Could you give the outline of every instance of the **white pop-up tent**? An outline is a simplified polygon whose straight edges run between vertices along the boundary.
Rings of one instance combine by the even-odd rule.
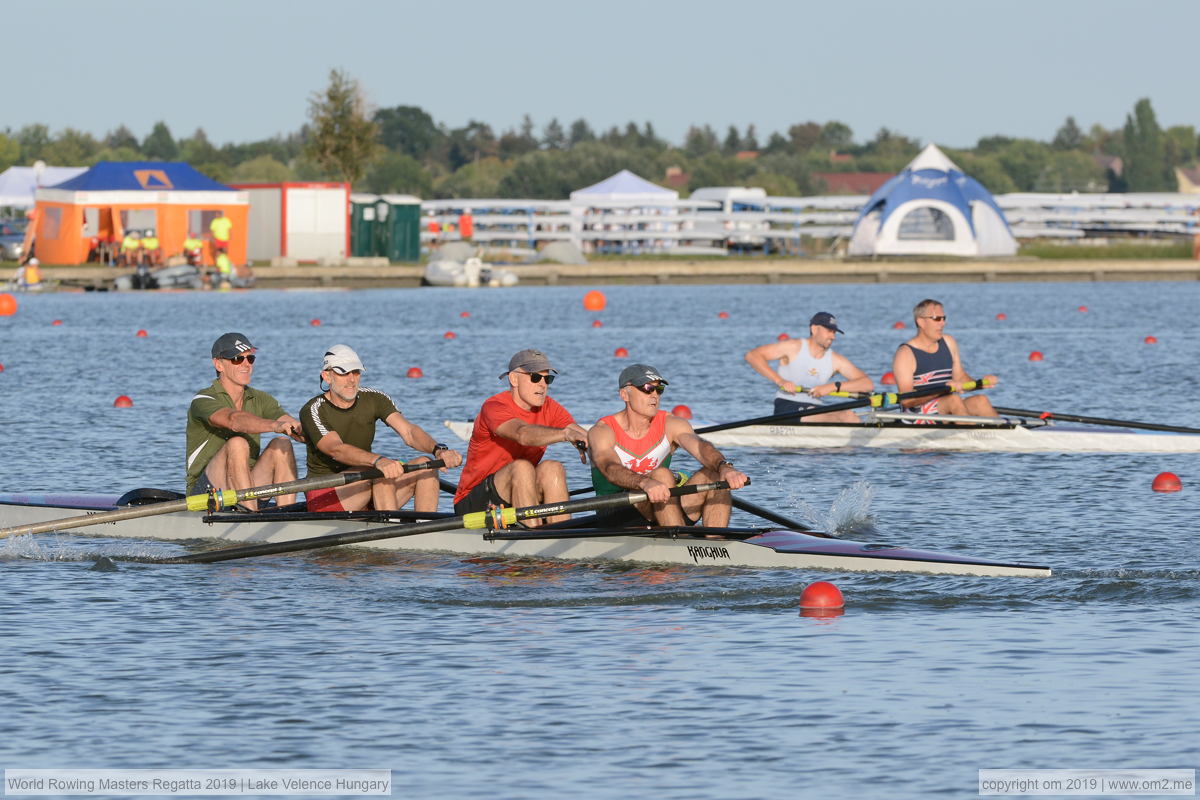
[[[604,180],[572,192],[570,198],[572,221],[571,230],[573,243],[583,251],[637,252],[658,251],[671,247],[676,240],[669,235],[677,231],[678,223],[674,215],[679,202],[678,192],[655,184],[624,169]]]
[[[14,166],[0,173],[0,207],[31,208],[35,205],[35,193],[37,188],[53,186],[71,179],[87,171],[87,167],[72,167],[44,166],[40,168],[32,166]]]
[[[854,227],[848,249],[850,256],[903,255],[1005,256],[1016,254],[1018,247],[1003,212],[985,187],[967,175],[934,145],[930,144],[901,172],[878,189],[863,207]]]
[[[660,186],[642,178],[629,170],[624,169],[596,184],[573,191],[569,197],[573,205],[587,205],[592,204],[609,206],[617,204],[624,206],[651,205],[665,201],[669,204],[678,199],[678,192]]]

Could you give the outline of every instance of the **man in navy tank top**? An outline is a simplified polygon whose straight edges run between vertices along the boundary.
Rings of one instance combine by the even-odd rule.
[[[974,380],[962,367],[958,346],[954,338],[944,332],[947,318],[943,305],[938,301],[926,298],[914,307],[914,321],[918,332],[914,337],[899,346],[894,357],[892,369],[900,394],[927,386],[948,385],[957,392],[963,384]],[[931,399],[919,398],[902,401],[903,410],[917,413],[982,416],[998,416],[988,398],[982,395],[965,396],[950,394]],[[989,385],[995,385],[998,380],[995,375],[988,374],[981,379]]]

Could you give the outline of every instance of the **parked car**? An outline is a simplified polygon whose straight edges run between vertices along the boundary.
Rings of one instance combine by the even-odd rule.
[[[19,261],[22,256],[22,247],[26,229],[27,221],[21,220],[0,221],[0,260],[7,261]]]

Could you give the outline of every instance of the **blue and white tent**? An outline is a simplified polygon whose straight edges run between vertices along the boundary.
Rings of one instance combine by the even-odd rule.
[[[863,207],[854,227],[848,249],[850,256],[903,255],[1006,256],[1016,254],[1018,247],[1003,212],[985,187],[967,175],[934,145],[930,144],[901,172],[878,189]]]

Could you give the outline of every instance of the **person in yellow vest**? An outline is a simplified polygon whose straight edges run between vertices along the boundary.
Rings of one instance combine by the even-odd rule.
[[[140,233],[136,231],[129,231],[123,238],[118,259],[119,264],[125,266],[134,266],[139,262],[140,258],[141,240]]]
[[[202,254],[204,243],[194,232],[189,232],[188,238],[182,243],[183,251],[187,264],[194,266],[200,266],[202,259]]]
[[[142,260],[147,264],[153,266],[162,264],[162,257],[160,243],[158,238],[154,229],[146,229],[141,241],[142,245]]]
[[[31,290],[40,288],[41,281],[40,268],[39,262],[37,258],[31,258],[26,262],[19,266],[10,285],[19,290]]]
[[[226,216],[224,211],[220,211],[218,216],[210,223],[210,229],[215,253],[228,253],[233,224],[231,220]]]
[[[226,253],[222,252],[216,256],[216,265],[218,272],[218,282],[221,289],[229,289],[232,285],[232,263]]]

